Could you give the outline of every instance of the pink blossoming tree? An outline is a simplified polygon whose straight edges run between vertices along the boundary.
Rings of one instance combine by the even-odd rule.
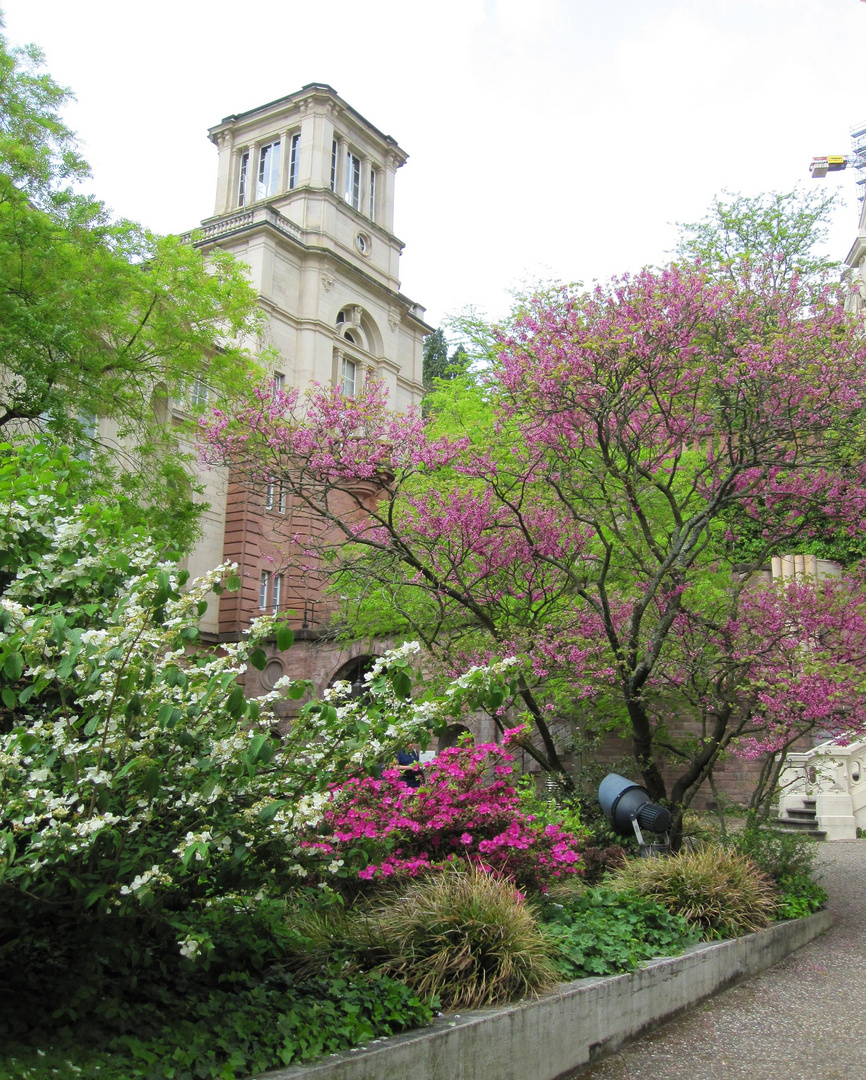
[[[371,381],[353,400],[319,387],[304,396],[263,391],[255,408],[215,416],[203,430],[206,458],[232,464],[236,475],[260,483],[280,477],[297,507],[328,522],[319,564],[342,576],[339,591],[362,598],[385,593],[390,610],[448,662],[516,654],[527,657],[518,697],[535,724],[525,749],[547,769],[562,770],[558,723],[613,717],[629,731],[637,770],[653,797],[686,806],[724,752],[738,745],[752,753],[779,746],[806,729],[858,727],[864,633],[862,591],[854,580],[826,586],[801,582],[784,593],[771,590],[760,570],[768,559],[830,524],[846,533],[862,529],[866,511],[866,466],[858,453],[866,394],[866,342],[835,291],[753,262],[720,276],[695,263],[645,271],[587,291],[566,288],[524,304],[507,328],[495,330],[482,372],[453,382],[429,418],[392,413],[379,386]],[[736,532],[746,524],[759,539],[748,565],[735,565]],[[692,719],[694,734],[677,741],[670,734],[670,719]]]

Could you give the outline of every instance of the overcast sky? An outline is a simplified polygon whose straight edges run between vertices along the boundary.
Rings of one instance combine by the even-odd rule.
[[[674,222],[696,220],[723,189],[751,194],[812,184],[807,169],[813,155],[849,152],[849,128],[865,119],[866,3],[846,0],[419,0],[146,0],[0,0],[10,43],[37,42],[45,51],[50,72],[78,95],[67,120],[79,133],[94,173],[94,190],[119,214],[140,220],[157,231],[185,231],[213,212],[217,157],[205,131],[226,116],[281,97],[311,82],[326,82],[372,123],[395,138],[410,157],[396,179],[396,232],[407,246],[401,264],[403,292],[425,306],[432,324],[470,305],[500,316],[508,307],[508,290],[539,277],[589,281],[664,261],[675,240]],[[856,235],[858,204],[852,171],[823,181],[847,200],[835,219],[829,253],[843,259]]]

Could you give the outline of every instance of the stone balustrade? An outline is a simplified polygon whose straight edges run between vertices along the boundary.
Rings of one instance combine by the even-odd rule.
[[[858,738],[846,744],[838,740],[828,740],[805,752],[789,753],[780,777],[779,817],[784,820],[791,810],[801,809],[805,800],[815,800],[816,815],[819,827],[826,832],[828,840],[856,839],[858,828],[866,830],[866,738]]]
[[[283,234],[299,238],[303,235],[300,227],[270,206],[261,205],[241,210],[234,214],[223,216],[218,219],[203,223],[199,229],[181,236],[183,242],[190,243],[195,236],[197,242],[208,242],[240,230],[264,223],[269,224]]]

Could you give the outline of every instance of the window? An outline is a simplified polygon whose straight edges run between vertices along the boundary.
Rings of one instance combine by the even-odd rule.
[[[335,138],[332,142],[331,167],[330,183],[331,191],[336,193],[337,187],[337,172],[338,150],[338,143]]]
[[[272,596],[273,604],[273,608],[275,612],[279,610],[281,596],[282,576],[275,574],[273,577]]]
[[[376,184],[376,174],[375,170],[371,168],[370,173],[369,207],[369,216],[373,221],[375,218],[375,206]]]
[[[95,414],[87,412],[79,414],[78,419],[80,437],[77,441],[75,457],[80,460],[90,462],[93,456],[93,447],[96,441],[97,425],[97,419]]]
[[[209,393],[207,385],[200,377],[196,377],[193,381],[189,397],[190,405],[197,407],[202,407],[206,405],[208,401]]]
[[[356,366],[355,362],[347,358],[343,358],[342,367],[342,376],[341,387],[343,395],[347,397],[354,397],[356,381]]]
[[[272,383],[274,391],[280,391],[284,390],[285,382],[285,376],[282,372],[274,371],[272,375]]]
[[[289,182],[289,188],[293,188],[297,186],[298,180],[300,134],[294,134],[291,140],[290,159]]]
[[[277,193],[279,185],[280,151],[280,142],[275,142],[260,149],[259,158],[258,180],[256,192],[257,200],[267,198]]]
[[[270,574],[266,571],[262,571],[260,581],[259,607],[263,610],[267,608],[268,595],[270,579]]]
[[[346,173],[345,200],[355,209],[360,211],[361,205],[361,159],[350,152],[347,154]]]
[[[247,178],[249,162],[249,152],[242,154],[240,161],[239,183],[238,190],[238,206],[242,207],[246,204],[247,198]]]
[[[266,489],[265,500],[265,510],[272,511],[276,505],[277,511],[281,514],[285,514],[286,510],[286,489],[283,481],[280,481],[278,485],[273,482],[269,482]]]

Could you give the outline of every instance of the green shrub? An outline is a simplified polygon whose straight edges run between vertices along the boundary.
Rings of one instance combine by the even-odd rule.
[[[781,899],[778,917],[782,919],[802,918],[819,910],[826,904],[828,897],[823,887],[806,874],[800,874],[784,878],[778,883]]]
[[[628,856],[625,849],[618,845],[612,844],[603,848],[597,847],[586,847],[581,853],[582,862],[584,870],[584,880],[588,886],[598,885],[605,877],[623,864]]]
[[[543,991],[557,979],[550,957],[550,948],[534,918],[533,912],[510,882],[470,867],[419,880],[401,898],[371,910],[370,920],[375,926],[379,945],[391,954],[379,970],[404,980],[422,997],[437,996],[445,1009],[473,1008],[507,1002]]]
[[[732,850],[708,845],[698,850],[663,858],[630,860],[611,877],[612,887],[634,892],[658,901],[673,913],[681,915],[700,930],[707,940],[731,938],[763,928],[771,922],[779,906],[773,883],[747,858]]]
[[[4,1041],[0,1065],[0,1080],[71,1080],[84,1076],[109,1080],[228,1080],[295,1063],[308,1062],[377,1037],[390,1035],[430,1022],[433,1010],[405,985],[385,976],[367,975],[338,979],[315,978],[302,980],[278,971],[257,978],[236,976],[216,990],[188,987],[192,994],[173,996],[171,1011],[152,1005],[140,1005],[134,1030],[113,1034],[88,1029],[89,1039],[74,1025],[50,1028],[27,1041]],[[110,1013],[114,1001],[103,1003]]]
[[[761,825],[754,815],[750,815],[745,828],[731,836],[729,843],[732,849],[747,857],[765,874],[777,883],[781,883],[783,879],[799,875],[812,876],[818,851],[816,841],[808,836],[786,832]]]
[[[745,828],[739,833],[732,836],[729,842],[732,849],[749,858],[775,884],[781,900],[776,917],[784,919],[803,917],[820,909],[826,902],[828,896],[818,882],[814,867],[818,851],[816,841],[810,837],[782,831],[761,825],[751,814]]]
[[[613,892],[602,888],[586,890],[582,896],[574,896],[565,903],[544,902],[539,910],[544,932],[556,950],[555,967],[568,980],[592,976],[603,976],[632,970],[642,961],[656,956],[677,954],[700,939],[699,933],[680,916],[672,914],[656,901],[634,894]]]

